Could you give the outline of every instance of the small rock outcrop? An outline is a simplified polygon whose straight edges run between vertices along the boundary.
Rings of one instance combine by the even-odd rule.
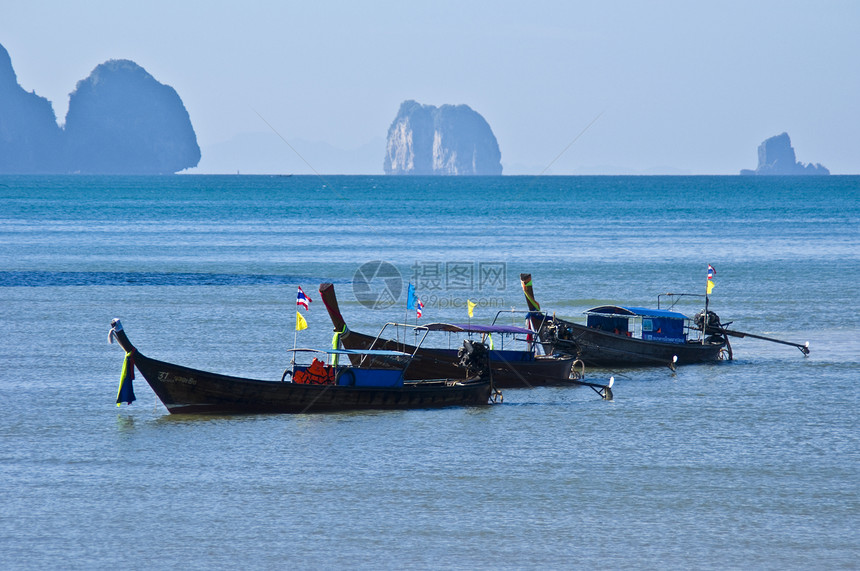
[[[47,99],[26,91],[19,85],[8,53],[4,47],[0,44],[0,173],[9,174],[32,174],[55,173],[60,167],[61,131],[51,104]]]
[[[798,162],[788,134],[784,132],[779,135],[767,139],[758,146],[758,165],[755,170],[745,169],[740,171],[740,175],[830,175],[829,170],[820,164],[806,164]]]
[[[160,83],[136,63],[128,60],[111,60],[96,67],[87,79],[80,81],[70,97],[65,127],[66,160],[70,172],[114,174],[164,174],[173,173],[197,165],[200,159],[200,151],[188,113],[175,90],[171,87]]]
[[[410,99],[402,103],[398,112],[388,131],[387,148],[383,167],[385,174],[404,175],[496,175],[502,174],[501,155],[497,141],[489,125],[483,117],[466,105],[444,105],[438,108],[431,105],[422,105]]]
[[[174,89],[157,81],[141,67],[129,60],[111,60],[96,67],[88,78],[79,82],[71,95],[64,128],[59,127],[50,101],[31,92],[26,92],[19,84],[8,53],[0,44],[0,174],[53,174],[76,173],[101,174],[170,174],[198,165],[201,156],[195,133],[184,105]]]

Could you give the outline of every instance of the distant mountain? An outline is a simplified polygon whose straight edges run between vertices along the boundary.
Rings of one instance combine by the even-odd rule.
[[[767,139],[758,146],[758,165],[755,170],[745,169],[740,171],[740,175],[830,175],[829,170],[820,164],[805,164],[798,162],[788,134],[784,132],[778,135]]]
[[[434,175],[498,175],[502,174],[501,155],[497,141],[489,125],[483,117],[466,105],[444,105],[438,108],[431,105],[422,105],[412,100],[402,102],[397,115],[389,128],[383,170],[387,174]]]
[[[96,67],[87,79],[80,81],[71,95],[64,128],[59,127],[50,102],[46,99],[25,91],[18,84],[8,52],[0,44],[0,173],[38,174],[49,173],[128,174],[168,174],[194,166],[200,161],[200,151],[188,113],[175,90],[158,82],[141,67],[129,60],[111,60]]]
[[[57,124],[56,117],[50,102],[32,92],[27,92],[19,85],[7,50],[0,44],[0,173],[19,174],[36,174],[57,172],[61,162],[60,156],[62,131]]]

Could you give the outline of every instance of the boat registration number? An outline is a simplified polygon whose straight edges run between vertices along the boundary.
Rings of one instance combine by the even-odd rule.
[[[197,381],[195,378],[178,376],[170,373],[162,371],[158,376],[159,381],[166,383],[177,383],[191,385],[196,385]]]

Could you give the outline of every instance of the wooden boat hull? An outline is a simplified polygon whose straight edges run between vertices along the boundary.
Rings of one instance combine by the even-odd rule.
[[[301,413],[377,409],[405,409],[487,405],[491,392],[490,381],[472,381],[457,383],[443,381],[407,382],[401,387],[356,387],[336,385],[311,385],[288,382],[257,380],[228,376],[189,368],[149,358],[137,352],[134,356],[135,365],[170,413]]]
[[[490,366],[494,387],[499,388],[522,388],[540,386],[565,384],[569,382],[571,370],[575,358],[571,356],[535,356],[533,360],[509,360],[503,351],[490,351]],[[421,347],[417,352],[405,372],[404,378],[408,380],[418,380],[442,377],[449,378],[464,377],[464,370],[457,365],[458,358],[456,349],[438,349]],[[340,342],[345,349],[363,350],[370,349],[372,345],[374,349],[394,350],[409,353],[415,352],[415,346],[390,340],[378,339],[369,335],[348,330],[340,336]],[[396,366],[392,363],[386,363],[384,359],[374,358],[370,365],[376,367]]]
[[[681,343],[672,343],[658,342],[627,337],[623,335],[592,329],[580,324],[555,319],[559,333],[554,334],[545,329],[541,331],[540,339],[548,350],[562,352],[573,355],[583,361],[586,366],[604,367],[665,366],[673,364],[673,358],[677,356],[677,365],[707,362],[721,360],[720,352],[726,345],[725,341],[700,343],[693,342]]]

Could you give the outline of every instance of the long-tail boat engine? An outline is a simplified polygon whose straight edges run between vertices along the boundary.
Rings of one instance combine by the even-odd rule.
[[[705,331],[705,334],[710,333],[714,333],[716,334],[705,339],[708,342],[713,342],[717,343],[722,341],[723,337],[719,333],[724,327],[721,323],[719,316],[714,312],[709,310],[707,313],[707,321],[708,331]],[[705,311],[703,310],[694,315],[693,322],[699,330],[704,330],[704,323]]]
[[[458,366],[464,369],[468,377],[486,377],[489,373],[490,369],[489,358],[489,351],[486,344],[476,341],[464,340],[463,345],[458,352]]]

